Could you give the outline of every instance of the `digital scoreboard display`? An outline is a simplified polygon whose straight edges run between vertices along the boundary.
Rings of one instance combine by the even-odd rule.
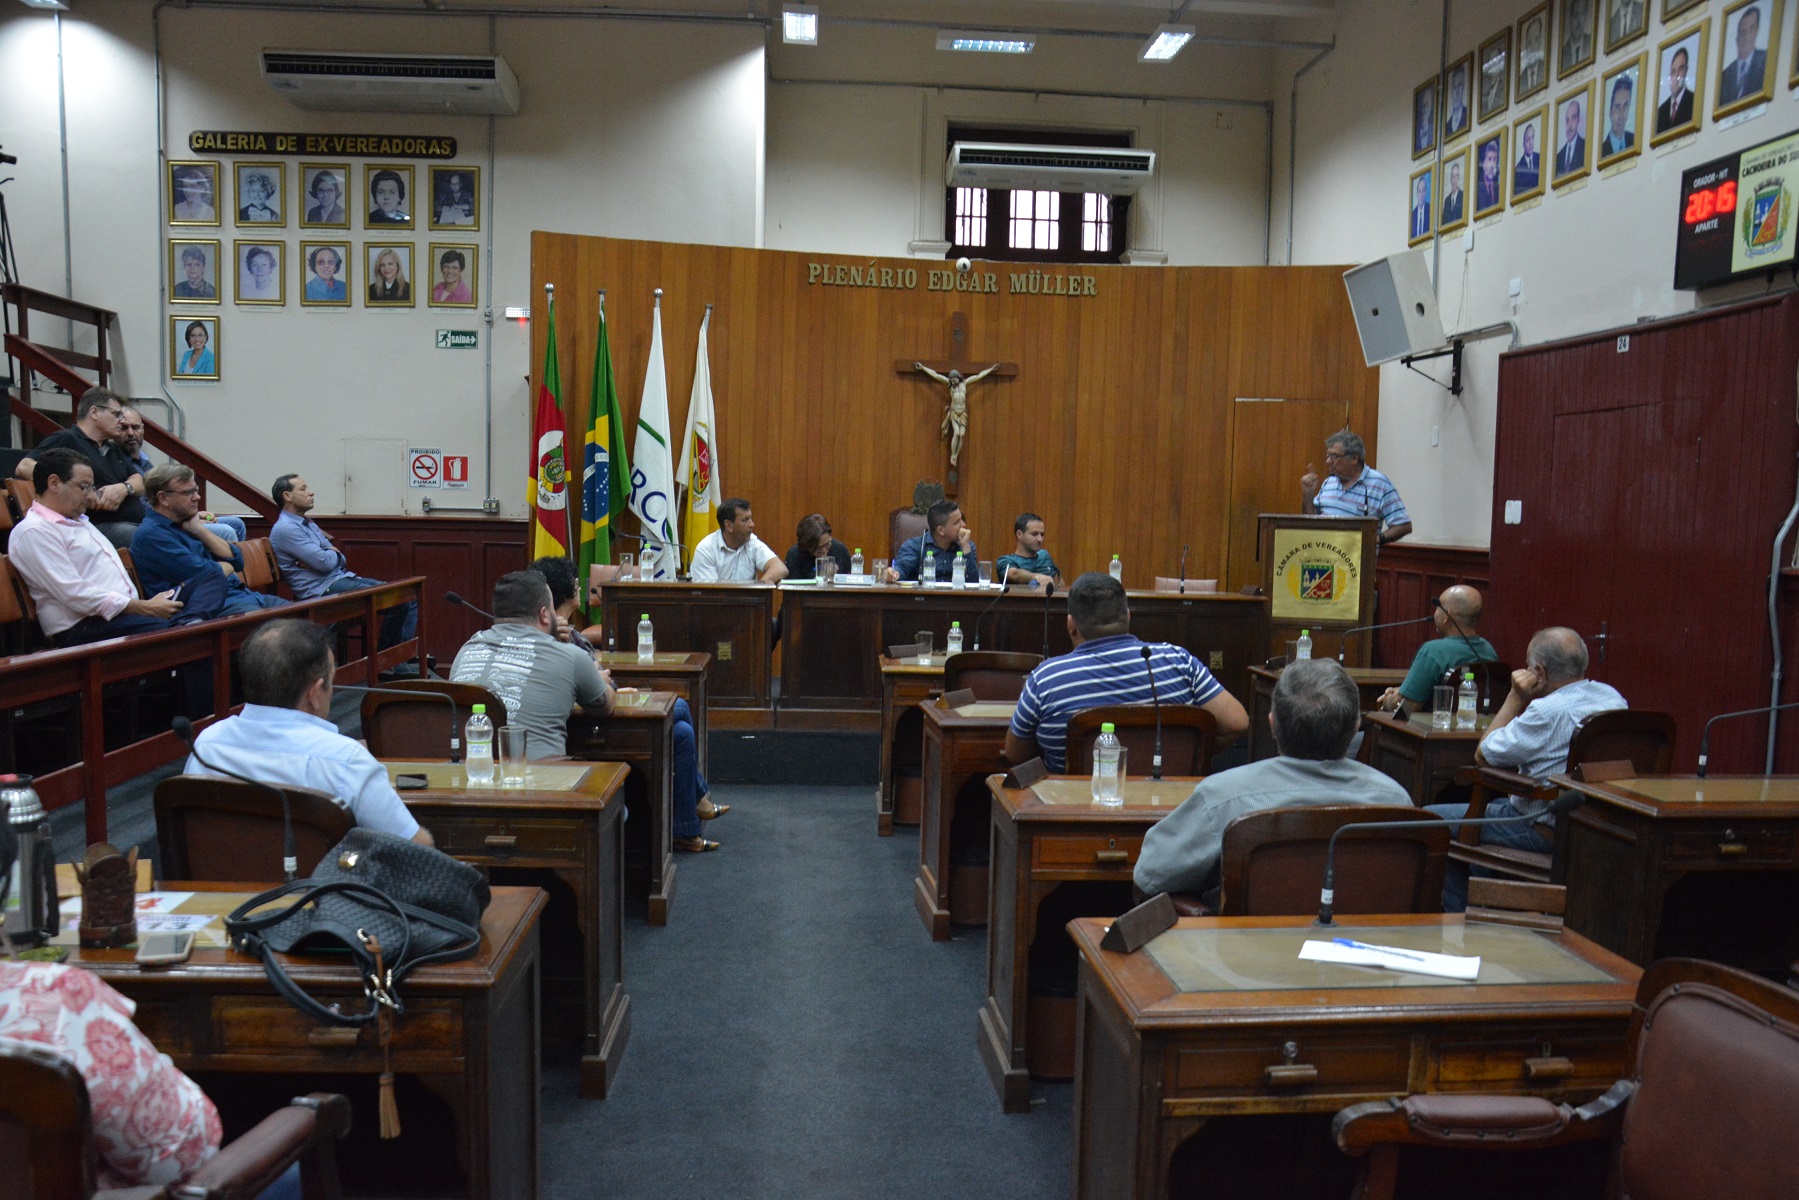
[[[1685,171],[1682,176],[1674,287],[1688,290],[1709,287],[1793,266],[1799,234],[1792,219],[1799,202],[1799,132],[1778,138]]]

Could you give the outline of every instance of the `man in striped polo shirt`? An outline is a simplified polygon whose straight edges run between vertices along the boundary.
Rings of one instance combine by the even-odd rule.
[[[1346,429],[1330,437],[1325,444],[1325,463],[1327,474],[1322,480],[1310,468],[1301,480],[1302,512],[1335,517],[1379,517],[1378,541],[1383,544],[1398,540],[1412,532],[1411,518],[1390,478],[1365,463],[1365,444],[1358,434]]]
[[[1154,671],[1155,690],[1163,704],[1191,704],[1212,712],[1221,741],[1246,732],[1249,720],[1243,707],[1189,650],[1164,643],[1145,643],[1129,633],[1130,614],[1122,585],[1108,575],[1091,571],[1079,577],[1068,594],[1068,629],[1075,648],[1068,654],[1046,660],[1033,669],[1025,683],[1006,738],[1006,757],[1015,764],[1040,755],[1052,773],[1066,770],[1066,726],[1072,714],[1099,706],[1148,705],[1153,701],[1149,671]],[[1147,667],[1142,653],[1146,645],[1151,653]]]

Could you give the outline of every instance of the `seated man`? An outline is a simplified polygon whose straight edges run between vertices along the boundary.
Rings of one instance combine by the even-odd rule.
[[[955,554],[959,551],[964,555],[964,582],[976,583],[980,582],[978,552],[959,505],[955,500],[943,499],[932,504],[926,512],[927,532],[900,544],[885,582],[920,581],[925,552],[929,551],[933,557],[932,571],[927,582],[948,582],[953,579]]]
[[[86,459],[71,449],[55,448],[40,453],[32,471],[37,497],[26,516],[10,533],[10,563],[24,580],[34,602],[44,634],[58,647],[73,646],[130,634],[167,630],[183,607],[171,590],[142,601],[114,546],[100,534],[85,511],[94,486],[92,470]]]
[[[128,406],[121,410],[115,441],[141,476],[147,477],[155,465],[143,452],[145,426],[143,416],[135,409]],[[234,515],[220,516],[203,510],[200,514],[201,521],[220,537],[228,541],[242,542],[247,539],[247,528],[242,518]]]
[[[236,657],[245,703],[241,713],[206,727],[195,740],[196,755],[187,758],[185,773],[208,776],[214,773],[199,762],[198,754],[219,767],[265,783],[310,788],[324,793],[352,814],[357,824],[431,846],[432,839],[401,801],[384,768],[362,743],[343,735],[330,719],[335,665],[327,627],[296,619],[276,619],[263,624],[245,642]]]
[[[193,469],[171,463],[155,468],[145,482],[152,508],[131,540],[131,551],[140,582],[151,592],[176,589],[213,571],[227,577],[227,590],[217,611],[208,616],[229,616],[289,605],[286,599],[248,589],[240,573],[245,567],[240,549],[209,531],[199,519],[199,487]]]
[[[1589,653],[1577,632],[1564,627],[1550,627],[1537,632],[1529,642],[1525,667],[1513,672],[1511,690],[1480,742],[1476,757],[1481,763],[1540,779],[1566,769],[1570,741],[1580,721],[1592,713],[1628,708],[1627,700],[1612,686],[1585,678]],[[1491,799],[1485,808],[1485,818],[1537,816],[1535,821],[1481,827],[1481,842],[1544,853],[1553,851],[1553,818],[1546,813],[1547,803],[1512,797]],[[1466,910],[1468,866],[1451,860],[1445,882],[1444,908],[1447,913]],[[1467,814],[1467,804],[1429,805],[1430,810],[1451,821]]]
[[[1014,519],[1015,552],[999,557],[996,563],[997,580],[1002,583],[1016,583],[1040,589],[1047,584],[1063,585],[1060,571],[1044,547],[1045,522],[1034,513],[1026,512]]]
[[[1052,774],[1066,770],[1066,735],[1068,719],[1079,711],[1102,706],[1152,704],[1150,669],[1161,704],[1198,705],[1214,715],[1218,738],[1224,742],[1248,730],[1248,717],[1243,707],[1189,650],[1164,643],[1145,643],[1129,633],[1130,616],[1123,586],[1106,574],[1091,572],[1081,575],[1068,593],[1067,626],[1074,648],[1070,653],[1042,661],[1028,675],[1006,736],[1005,753],[1016,764],[1040,755]],[[1147,664],[1142,654],[1146,645],[1151,653]]]
[[[1215,905],[1224,831],[1236,817],[1270,809],[1351,804],[1411,806],[1408,791],[1386,775],[1346,756],[1360,723],[1359,696],[1356,685],[1342,666],[1331,660],[1307,660],[1288,665],[1275,686],[1269,720],[1278,756],[1212,775],[1199,784],[1185,801],[1146,833],[1133,877],[1138,888],[1150,895],[1171,891],[1198,893]]]
[[[86,502],[96,528],[116,547],[129,547],[138,524],[145,518],[145,481],[113,440],[124,405],[123,397],[109,390],[96,387],[88,389],[76,406],[77,420],[73,426],[48,436],[39,443],[32,455],[58,448],[72,449],[83,456],[93,470],[95,489]],[[15,468],[15,477],[24,480],[33,479],[35,459],[27,456]]]
[[[802,519],[797,526],[795,545],[785,553],[786,577],[798,580],[816,579],[817,559],[825,557],[835,559],[837,572],[846,575],[851,572],[851,556],[848,547],[834,538],[831,524],[822,514],[813,513]]]
[[[270,540],[283,576],[297,599],[306,600],[377,585],[382,582],[349,572],[345,555],[333,545],[331,537],[306,515],[315,507],[315,494],[303,478],[294,473],[278,477],[271,489],[271,496],[282,509],[270,531]],[[409,601],[384,611],[380,647],[387,648],[417,636],[417,602]],[[396,674],[416,674],[416,664],[406,663]]]
[[[733,498],[721,502],[717,514],[720,529],[704,537],[694,549],[690,572],[692,582],[745,583],[756,582],[778,582],[787,576],[787,568],[771,549],[756,536],[754,520],[748,500]]]
[[[1450,668],[1473,662],[1497,662],[1497,655],[1490,643],[1478,634],[1483,607],[1481,594],[1474,587],[1454,584],[1442,593],[1433,612],[1433,618],[1438,637],[1423,644],[1416,653],[1406,677],[1398,687],[1387,689],[1378,701],[1378,707],[1398,711],[1401,701],[1410,711],[1430,711],[1434,686],[1447,682],[1445,677]]]

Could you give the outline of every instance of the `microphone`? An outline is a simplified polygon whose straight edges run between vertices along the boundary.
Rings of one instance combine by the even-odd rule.
[[[411,699],[435,697],[444,701],[450,707],[450,762],[459,764],[462,760],[459,732],[457,723],[458,711],[454,699],[445,693],[421,687],[414,689],[375,687],[360,685],[334,685],[335,690],[394,696]]]
[[[1339,647],[1339,663],[1344,663],[1346,643],[1351,635],[1358,633],[1428,622],[1433,620],[1432,614],[1417,618],[1352,628],[1346,631],[1340,636]]]
[[[220,767],[206,760],[197,749],[192,722],[185,716],[176,716],[172,721],[172,731],[188,745],[193,756],[201,765],[216,774],[246,783],[266,793],[276,795],[281,803],[283,822],[283,863],[284,882],[293,882],[297,877],[297,851],[291,813],[289,793],[285,790]]]
[[[1178,573],[1179,579],[1177,594],[1184,594],[1185,576],[1185,563],[1189,548],[1188,544],[1183,544]]]
[[[981,648],[980,636],[982,624],[987,616],[998,602],[1006,593],[1009,587],[1009,578],[1002,582],[999,593],[990,601],[977,618],[974,628],[974,638],[973,649],[978,652]]]
[[[500,619],[492,614],[474,605],[455,591],[447,591],[444,595],[444,599],[450,603],[467,608],[490,621],[496,622]]]
[[[1152,649],[1147,643],[1140,647],[1149,681],[1156,718],[1154,746],[1153,750],[1151,779],[1159,782],[1162,778],[1163,759],[1162,746],[1162,715],[1159,703],[1159,697],[1153,673],[1152,658]]]
[[[1699,750],[1697,776],[1702,779],[1707,776],[1709,738],[1712,725],[1721,720],[1751,715],[1769,714],[1788,709],[1799,708],[1799,702],[1790,702],[1781,704],[1719,714],[1708,720],[1702,732],[1701,746]]]
[[[678,540],[646,537],[632,534],[619,530],[613,530],[615,535],[637,542],[643,547],[659,549],[663,547],[671,548],[676,551],[678,559],[679,554],[685,551],[685,547]],[[677,570],[669,572],[671,579],[678,574],[678,561]],[[640,566],[642,561],[640,556]]]
[[[1048,631],[1049,625],[1049,615],[1048,602],[1055,592],[1055,586],[1053,581],[1045,584],[1043,612],[1042,647],[1041,656],[1045,659],[1050,658],[1050,647]]]
[[[1323,886],[1321,891],[1319,915],[1315,923],[1320,926],[1329,927],[1334,924],[1332,913],[1334,902],[1334,854],[1338,837],[1348,830],[1399,829],[1417,827],[1418,821],[1380,821],[1349,824],[1339,827],[1332,835],[1328,843]],[[1498,817],[1450,819],[1450,823],[1457,826],[1482,826],[1535,821],[1544,814],[1539,813]],[[1580,806],[1585,798],[1581,793],[1569,791],[1563,794],[1549,804],[1546,811],[1557,816],[1567,813]]]

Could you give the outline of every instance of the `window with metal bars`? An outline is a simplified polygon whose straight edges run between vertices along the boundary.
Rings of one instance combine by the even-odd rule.
[[[1118,263],[1128,242],[1124,234],[1130,197],[948,186],[945,199],[945,227],[952,245],[947,257],[970,256],[994,261]],[[950,125],[946,150],[959,140],[1048,145],[1130,146],[1130,135],[1075,131],[1022,130]]]

